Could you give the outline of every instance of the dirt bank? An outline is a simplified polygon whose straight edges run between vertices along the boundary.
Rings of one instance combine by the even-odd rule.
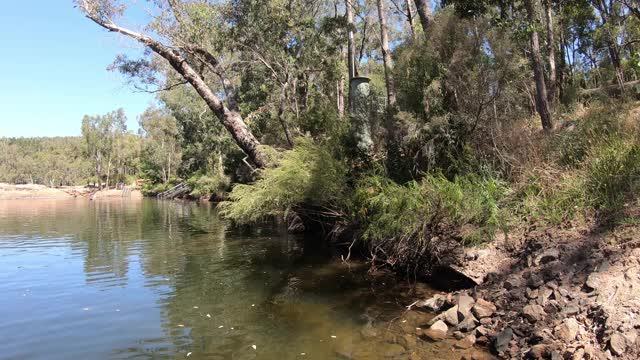
[[[640,328],[640,226],[631,222],[613,228],[591,224],[541,230],[533,228],[516,237],[501,240],[484,249],[468,250],[459,269],[477,280],[480,284],[472,289],[455,293],[444,293],[420,299],[414,304],[414,308],[437,313],[436,317],[427,323],[427,329],[420,336],[434,341],[441,339],[457,339],[460,347],[473,343],[477,347],[486,347],[499,358],[512,359],[640,359],[640,339],[637,335]]]
[[[123,197],[135,199],[141,199],[142,195],[140,191],[134,190],[125,193],[121,190],[109,190],[97,191],[91,188],[80,186],[73,186],[56,188],[52,188],[42,185],[31,184],[25,185],[17,185],[0,183],[0,200],[36,199],[67,199],[79,197],[85,197],[92,200],[111,198]]]

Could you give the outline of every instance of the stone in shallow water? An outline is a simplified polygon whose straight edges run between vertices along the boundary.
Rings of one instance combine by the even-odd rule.
[[[431,330],[440,331],[444,332],[445,334],[448,330],[448,326],[442,321],[437,321],[437,322],[433,324],[430,328]]]
[[[385,358],[390,358],[401,355],[406,352],[405,348],[400,345],[396,344],[384,344],[381,350],[381,352]]]
[[[473,298],[470,296],[463,294],[459,294],[456,299],[457,301],[458,312],[459,318],[463,319],[470,315],[472,307],[473,307],[475,302]]]
[[[457,326],[459,322],[458,311],[458,307],[454,306],[442,314],[443,320],[449,325],[453,326]]]
[[[469,335],[464,338],[458,341],[453,346],[459,349],[468,349],[472,347],[475,343],[476,339],[474,335]]]
[[[458,324],[457,329],[464,332],[469,332],[473,330],[477,326],[478,322],[476,318],[471,314],[469,314],[463,321]]]
[[[427,329],[422,331],[422,335],[431,341],[441,341],[445,339],[447,334],[444,332],[440,330]]]

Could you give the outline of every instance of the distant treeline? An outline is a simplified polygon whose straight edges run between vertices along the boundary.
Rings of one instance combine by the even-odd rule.
[[[84,155],[85,142],[82,137],[38,137],[36,138],[0,138],[0,182],[20,184],[34,183],[55,186],[80,184],[87,181],[90,176],[90,163]]]
[[[131,184],[136,178],[145,178],[149,186],[160,185],[167,188],[170,182],[176,182],[178,174],[188,177],[200,168],[182,170],[182,153],[180,143],[181,138],[176,119],[165,110],[151,107],[138,118],[140,127],[137,134],[127,129],[125,112],[120,109],[101,115],[85,115],[81,123],[81,136],[67,137],[0,138],[0,182],[19,184],[40,184],[53,187],[60,186],[95,184],[100,187],[113,187],[119,183]]]

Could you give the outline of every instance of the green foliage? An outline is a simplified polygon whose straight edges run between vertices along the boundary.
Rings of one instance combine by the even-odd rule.
[[[202,175],[196,175],[188,179],[187,184],[192,190],[190,195],[196,198],[210,197],[215,194],[223,193],[229,190],[230,182],[230,178],[222,174],[218,173],[212,176]]]
[[[0,138],[0,182],[19,184],[33,183],[51,186],[81,185],[86,183],[91,174],[89,161],[83,155],[85,145],[81,137],[62,137],[46,138]]]
[[[292,150],[283,152],[278,167],[265,169],[258,180],[251,184],[236,184],[229,195],[229,200],[218,204],[222,215],[238,223],[253,223],[272,217],[286,216],[288,212],[303,204],[309,206],[330,207],[340,202],[344,193],[346,170],[345,165],[340,161],[334,158],[327,149],[315,144],[309,139],[299,138],[296,147]]]
[[[574,120],[570,122],[568,127],[574,128],[568,131],[564,131],[554,138],[551,151],[558,153],[561,164],[567,166],[576,167],[584,160],[591,148],[608,140],[609,138],[618,136],[620,129],[620,111],[619,104],[611,104],[607,105],[598,105],[589,110],[586,116],[582,117],[579,121]]]
[[[547,151],[557,156],[558,162],[563,168],[545,172],[539,170],[527,179],[518,196],[521,203],[515,206],[520,208],[527,217],[558,224],[572,219],[579,215],[588,215],[596,211],[607,213],[619,210],[640,188],[640,137],[636,128],[626,125],[629,107],[625,104],[613,105],[606,103],[593,106],[582,118],[572,120],[567,127],[554,138]]]
[[[485,179],[475,175],[461,176],[451,181],[440,175],[428,175],[421,182],[412,181],[404,185],[400,185],[385,177],[377,176],[366,177],[357,184],[352,204],[353,216],[364,226],[364,239],[377,242],[395,238],[407,238],[419,243],[438,235],[444,226],[459,228],[468,224],[474,225],[475,229],[470,233],[462,234],[464,242],[473,242],[492,239],[496,229],[506,229],[506,223],[499,204],[509,191],[505,183],[493,178]]]
[[[590,154],[586,162],[586,168],[585,189],[590,199],[591,206],[597,209],[614,210],[622,206],[626,197],[633,195],[640,189],[640,141],[627,141],[620,139],[614,139],[601,146],[596,147]]]

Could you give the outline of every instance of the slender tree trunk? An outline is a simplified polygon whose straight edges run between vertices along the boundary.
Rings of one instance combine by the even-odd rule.
[[[560,31],[560,64],[558,74],[558,85],[559,97],[561,101],[564,101],[565,96],[565,92],[566,82],[565,78],[567,71],[567,59],[566,61],[567,51],[565,43],[566,41],[564,34],[564,27],[561,21],[559,25]]]
[[[410,33],[412,41],[413,39],[414,41],[416,37],[415,30],[415,24],[413,11],[410,0],[405,0],[405,5],[407,13],[407,19],[410,29]]]
[[[533,26],[533,30],[531,32],[531,51],[530,56],[534,74],[534,78],[536,86],[536,108],[541,118],[542,126],[545,131],[549,131],[553,129],[553,123],[549,106],[541,53],[540,49],[539,36],[536,26]],[[528,19],[530,24],[535,25],[538,18],[537,13],[538,5],[537,0],[525,0],[525,4],[527,9]]]
[[[548,91],[548,101],[551,107],[553,107],[555,101],[556,95],[557,83],[556,60],[555,56],[556,48],[553,21],[553,10],[551,0],[544,0],[545,11],[546,15],[547,39],[547,45],[549,68]]]
[[[616,79],[618,86],[620,90],[620,94],[623,95],[625,92],[624,84],[625,80],[624,72],[622,68],[621,60],[619,50],[612,39],[612,35],[608,35],[608,44],[607,48],[616,74]]]
[[[119,33],[129,37],[139,42],[166,60],[171,66],[175,70],[188,82],[193,86],[196,91],[218,118],[240,148],[247,154],[249,158],[257,167],[262,168],[267,167],[267,158],[260,148],[260,143],[248,128],[238,112],[230,110],[215,94],[208,86],[202,78],[189,64],[186,59],[179,51],[172,47],[167,46],[156,40],[146,35],[135,32],[125,28],[120,27],[109,20],[104,19],[90,9],[85,9],[87,17],[99,25],[110,31]]]
[[[336,83],[336,91],[337,109],[339,118],[344,118],[345,112],[345,80],[344,76],[341,76],[340,81],[339,79]]]
[[[420,20],[425,36],[433,19],[433,15],[431,10],[430,5],[428,0],[415,0],[415,3]]]
[[[397,100],[396,99],[396,92],[393,74],[393,62],[389,46],[389,40],[386,15],[384,0],[377,0],[377,4],[381,35],[381,46],[384,64],[387,93],[388,106],[391,108],[395,108]]]
[[[282,86],[280,102],[278,109],[278,113],[277,116],[280,123],[283,129],[288,145],[292,148],[294,147],[294,142],[293,138],[291,134],[285,118],[284,119],[284,114],[286,109],[287,95],[287,85]]]
[[[355,61],[355,48],[354,31],[355,31],[353,2],[354,0],[345,0],[346,15],[347,19],[348,35],[348,48],[347,52],[348,62],[348,68],[349,80],[350,80],[357,76],[357,73]]]

